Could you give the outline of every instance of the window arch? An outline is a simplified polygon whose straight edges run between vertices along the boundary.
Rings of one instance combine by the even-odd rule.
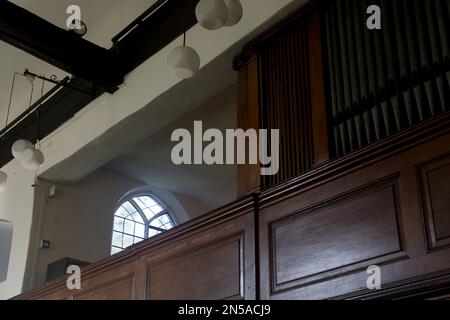
[[[152,196],[147,194],[142,194],[125,198],[121,203],[114,215],[113,235],[112,239],[111,254],[117,253],[127,248],[132,245],[159,234],[167,230],[171,229],[176,226],[170,213],[164,205]]]

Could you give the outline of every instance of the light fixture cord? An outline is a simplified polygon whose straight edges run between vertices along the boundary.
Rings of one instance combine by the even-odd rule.
[[[184,29],[183,41],[183,45],[185,48],[186,44],[186,41],[188,25],[188,12],[190,11],[186,11],[184,27],[185,31]]]
[[[33,98],[34,90],[34,82],[32,81],[30,81],[31,86],[31,90],[29,103],[29,107],[31,107]]]
[[[9,122],[9,118],[12,104],[12,99],[15,87],[16,76],[18,76],[27,77],[23,74],[22,74],[15,72],[13,75],[11,88],[8,106],[5,124],[5,126],[6,128]],[[34,79],[32,79],[31,81],[30,79],[31,90],[29,104],[30,107],[32,105],[32,101],[34,92]]]
[[[17,75],[21,75],[20,74],[16,72],[13,74],[12,83],[10,94],[9,102],[8,106],[6,119],[5,126],[6,127],[8,125],[10,112],[11,108],[13,92],[14,92],[15,84],[15,80]]]
[[[40,118],[39,111],[36,111],[37,125],[37,138],[36,147],[37,145],[40,149]]]
[[[41,93],[41,99],[43,97],[44,91],[45,82],[46,81],[42,80]]]
[[[37,140],[36,144],[40,150],[41,131],[40,116],[39,111],[40,110],[36,109],[37,127]],[[46,81],[42,80],[41,93],[41,98],[43,97],[44,91],[45,82]]]

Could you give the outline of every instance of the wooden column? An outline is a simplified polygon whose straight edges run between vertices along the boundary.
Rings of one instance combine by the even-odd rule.
[[[238,77],[238,102],[237,100],[238,109],[237,113],[238,119],[237,118],[238,127],[246,130],[252,128],[258,130],[259,128],[259,78],[258,74],[259,70],[258,66],[259,62],[258,55],[255,53],[250,55],[248,61],[244,63],[240,63]],[[259,164],[253,165],[245,164],[247,165],[238,165],[238,183],[237,192],[239,197],[259,190],[260,186],[260,168]]]
[[[323,61],[321,41],[321,23],[319,15],[315,15],[310,21],[308,33],[309,43],[310,76],[311,96],[312,118],[314,154],[314,159],[313,166],[319,165],[329,160],[328,128],[327,123],[324,77]]]

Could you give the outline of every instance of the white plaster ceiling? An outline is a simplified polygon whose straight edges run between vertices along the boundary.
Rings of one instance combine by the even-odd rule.
[[[66,28],[66,22],[68,15],[66,12],[68,6],[73,5],[78,5],[81,10],[82,19],[86,24],[88,28],[88,32],[83,38],[105,48],[109,48],[112,44],[110,40],[113,37],[147,9],[157,1],[155,0],[12,0],[10,1],[50,22],[61,28]]]

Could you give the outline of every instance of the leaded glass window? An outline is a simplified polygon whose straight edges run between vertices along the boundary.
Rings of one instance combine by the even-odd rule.
[[[154,198],[148,195],[140,195],[129,198],[123,202],[121,204],[116,211],[114,217],[114,221],[111,254],[115,254],[127,248],[132,245],[157,235],[176,226],[168,210],[158,201]]]

